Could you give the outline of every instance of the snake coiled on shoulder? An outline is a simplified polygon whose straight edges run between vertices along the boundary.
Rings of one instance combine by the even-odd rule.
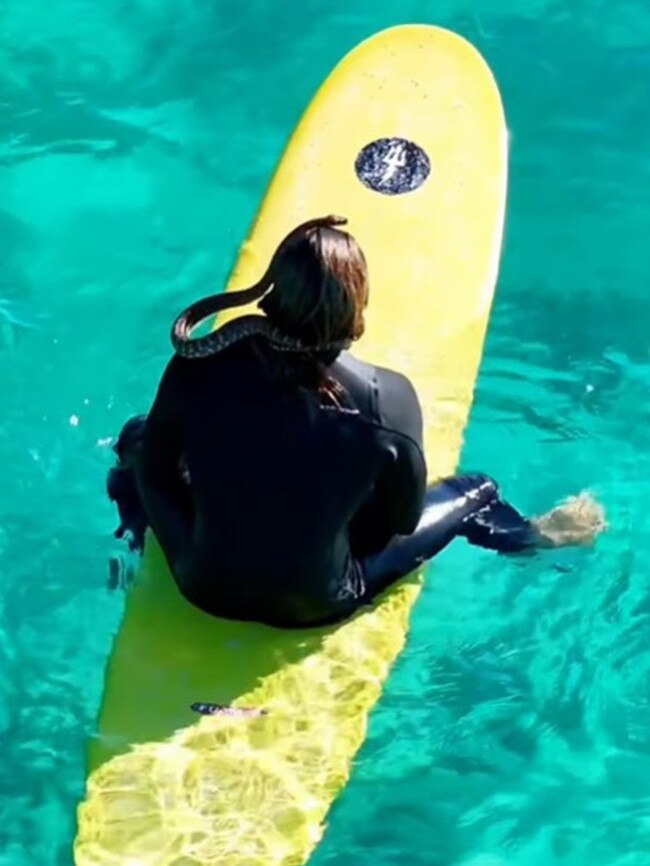
[[[310,354],[338,352],[349,347],[349,341],[312,345],[284,333],[265,316],[254,314],[242,316],[199,338],[192,339],[191,334],[194,328],[206,319],[224,310],[245,305],[260,299],[273,287],[276,267],[279,257],[289,244],[295,241],[309,229],[326,226],[331,227],[346,224],[346,218],[333,215],[304,222],[288,234],[277,249],[265,274],[257,284],[245,290],[215,294],[204,298],[192,304],[177,317],[172,327],[171,338],[175,353],[184,358],[193,359],[205,358],[216,354],[245,338],[261,335],[274,349],[281,351]]]

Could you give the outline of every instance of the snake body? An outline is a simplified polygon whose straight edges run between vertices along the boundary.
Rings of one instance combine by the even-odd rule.
[[[272,287],[275,268],[280,254],[307,231],[320,226],[334,226],[343,224],[347,221],[342,217],[331,216],[310,220],[302,224],[287,235],[276,251],[266,273],[256,285],[241,291],[220,293],[203,298],[186,308],[175,320],[172,328],[171,339],[175,352],[182,357],[190,359],[204,358],[218,353],[243,339],[253,336],[262,336],[275,350],[309,354],[332,352],[339,352],[350,345],[347,341],[315,345],[307,344],[297,338],[287,335],[263,315],[253,314],[242,316],[222,326],[203,337],[192,339],[191,332],[199,323],[221,311],[245,305],[261,298]]]
[[[276,350],[303,353],[314,352],[314,346],[308,346],[297,338],[289,337],[272,324],[265,316],[253,314],[245,315],[223,325],[206,336],[191,340],[189,334],[194,327],[206,318],[222,310],[245,304],[247,301],[238,296],[244,295],[245,291],[214,296],[208,314],[201,316],[196,310],[206,299],[190,306],[177,319],[172,330],[172,343],[177,354],[185,358],[196,359],[208,357],[218,353],[243,339],[253,336],[260,336],[267,340]],[[318,346],[317,351],[324,351],[326,347]]]

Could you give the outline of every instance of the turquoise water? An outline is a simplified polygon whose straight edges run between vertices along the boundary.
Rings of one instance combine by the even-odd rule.
[[[3,0],[0,13],[0,463],[4,468],[0,512],[0,866],[69,865],[75,804],[82,791],[83,738],[91,731],[101,691],[102,667],[123,607],[123,596],[105,588],[114,516],[102,494],[111,436],[129,413],[147,408],[167,354],[169,317],[190,299],[223,281],[294,121],[332,65],[361,38],[389,24],[415,20],[445,25],[468,36],[484,53],[499,78],[511,132],[511,184],[507,234],[499,290],[462,464],[495,473],[510,497],[526,511],[541,510],[565,494],[590,487],[607,506],[612,529],[594,552],[564,552],[516,565],[458,544],[441,557],[416,610],[411,638],[377,711],[350,785],[333,810],[328,835],[313,861],[318,866],[645,866],[650,863],[650,597],[645,577],[650,535],[647,431],[650,367],[648,334],[650,139],[650,12],[643,0],[536,2],[313,0],[300,4],[221,0]]]

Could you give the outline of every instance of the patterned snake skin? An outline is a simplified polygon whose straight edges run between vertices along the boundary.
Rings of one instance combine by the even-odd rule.
[[[202,338],[192,339],[180,330],[183,326],[189,332],[198,322],[188,325],[184,322],[178,320],[172,332],[172,343],[177,354],[185,358],[195,359],[208,357],[218,353],[244,338],[259,335],[266,339],[276,350],[307,353],[317,351],[325,351],[329,348],[340,348],[340,344],[333,346],[308,346],[298,339],[287,336],[262,315],[250,314],[239,318],[224,325]],[[243,302],[234,297],[235,303],[221,305],[220,309],[236,306]],[[216,305],[210,309],[210,315],[218,312]],[[189,313],[194,309],[190,306]]]

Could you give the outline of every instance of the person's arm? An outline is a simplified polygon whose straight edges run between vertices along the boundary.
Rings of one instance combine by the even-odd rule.
[[[147,518],[142,506],[135,476],[133,469],[118,465],[111,468],[108,473],[106,483],[106,491],[109,498],[116,506],[119,518],[119,524],[114,533],[114,538],[121,539],[128,535],[129,548],[134,551],[142,552],[144,545],[144,537],[147,526]]]
[[[353,553],[357,558],[381,551],[396,535],[408,535],[414,531],[422,514],[426,489],[426,467],[422,453],[416,443],[398,434],[385,433],[385,461],[378,478],[368,498],[352,520],[350,527],[350,542]]]
[[[380,550],[396,535],[408,535],[415,530],[422,514],[426,489],[427,471],[422,445],[422,413],[415,390],[407,378],[392,371],[377,369],[375,383],[377,398],[377,424],[383,446],[385,459],[376,483],[368,499],[355,517],[351,525],[351,542],[355,555],[361,556]]]
[[[180,473],[180,461],[183,450],[182,435],[183,391],[178,359],[172,359],[161,380],[156,397],[146,422],[141,452],[136,468],[137,481],[141,499],[152,529],[172,566],[187,553],[191,535],[191,514],[187,504],[188,491]]]

